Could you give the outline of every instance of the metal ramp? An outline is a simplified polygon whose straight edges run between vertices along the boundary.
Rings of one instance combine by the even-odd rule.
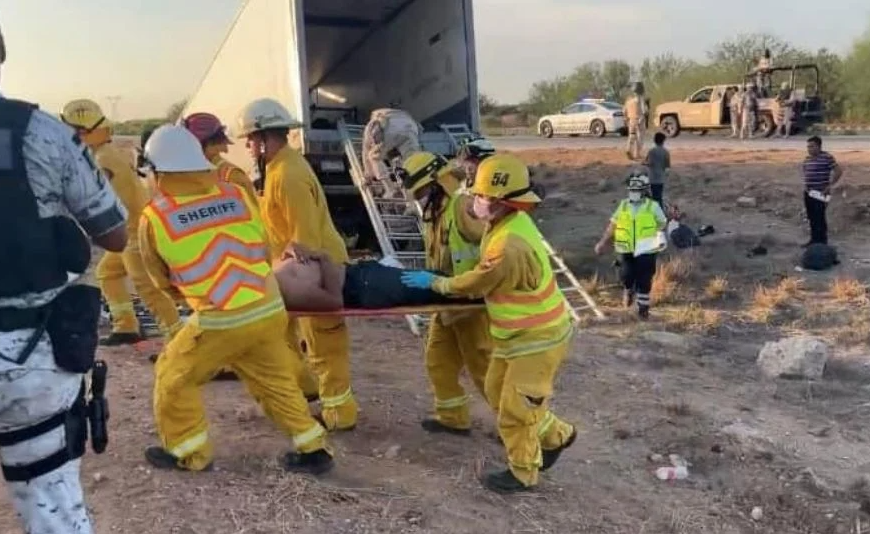
[[[416,204],[404,197],[400,199],[378,197],[366,181],[361,157],[364,126],[347,124],[342,120],[337,123],[345,154],[349,163],[351,176],[355,186],[359,190],[383,255],[396,257],[405,266],[412,269],[425,269],[425,254],[421,224]],[[405,316],[411,330],[414,334],[419,336],[425,317],[409,315]]]

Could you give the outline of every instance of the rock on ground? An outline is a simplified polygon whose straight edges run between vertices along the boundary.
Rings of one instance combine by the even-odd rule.
[[[829,346],[818,338],[806,336],[797,336],[766,343],[759,352],[757,363],[762,373],[769,378],[788,377],[796,377],[812,379],[818,379],[822,377],[829,355]]]

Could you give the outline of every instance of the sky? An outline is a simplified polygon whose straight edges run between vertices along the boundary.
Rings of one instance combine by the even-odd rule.
[[[580,63],[618,58],[634,62],[665,52],[701,59],[713,44],[741,33],[767,32],[812,50],[823,47],[846,53],[853,41],[870,28],[870,4],[865,0],[827,0],[823,2],[783,0],[473,0],[480,89],[502,103],[517,102],[526,97],[532,82],[569,72]],[[0,71],[0,91],[7,95],[38,102],[47,111],[57,111],[69,99],[87,97],[99,102],[112,114],[109,97],[118,96],[115,120],[164,115],[170,104],[192,94],[236,15],[240,0],[0,0],[0,24],[7,42],[8,59]]]

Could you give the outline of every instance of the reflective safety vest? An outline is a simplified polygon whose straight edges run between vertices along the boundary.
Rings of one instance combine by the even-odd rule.
[[[205,194],[168,197],[159,191],[144,212],[154,231],[156,250],[169,267],[171,280],[193,309],[204,310],[231,311],[258,302],[266,296],[266,285],[271,272],[263,229],[256,224],[239,186],[221,183]]]
[[[472,270],[476,267],[479,262],[480,256],[480,247],[465,240],[459,230],[456,218],[456,210],[461,208],[458,201],[460,194],[452,194],[443,215],[444,219],[443,223],[446,227],[448,232],[447,243],[450,252],[452,264],[452,275],[456,276]]]
[[[536,330],[544,330],[563,324],[570,324],[569,308],[565,298],[558,286],[551,265],[549,257],[543,245],[543,239],[533,220],[524,212],[518,212],[509,216],[492,234],[487,236],[485,245],[506,239],[511,234],[524,240],[534,251],[541,268],[541,279],[537,287],[531,291],[513,291],[485,296],[485,300],[490,320],[490,330],[493,337],[498,340],[508,340],[520,333]]]
[[[632,214],[630,202],[626,199],[621,202],[617,211],[616,224],[614,235],[614,251],[621,254],[633,253],[637,248],[637,244],[642,240],[658,238],[659,231],[654,209],[654,201],[647,197],[638,208],[636,214]]]

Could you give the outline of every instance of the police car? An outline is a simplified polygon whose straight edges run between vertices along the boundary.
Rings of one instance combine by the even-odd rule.
[[[622,105],[602,99],[583,99],[562,109],[558,114],[542,116],[538,121],[537,130],[540,136],[550,138],[556,135],[571,135],[590,134],[596,137],[602,137],[609,133],[617,133],[623,136],[627,135],[627,126]]]

